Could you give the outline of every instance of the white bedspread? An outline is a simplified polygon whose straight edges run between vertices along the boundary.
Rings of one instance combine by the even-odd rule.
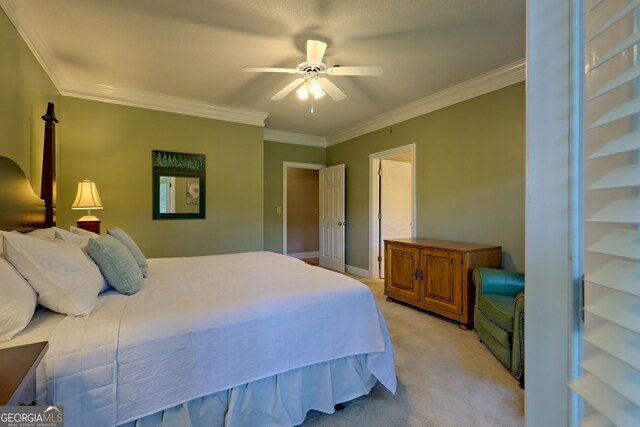
[[[385,387],[395,393],[396,381],[392,347],[384,320],[369,289],[363,284],[345,276],[307,265],[299,260],[267,252],[256,252],[230,255],[150,260],[150,269],[141,291],[131,297],[109,292],[100,297],[97,307],[88,318],[68,317],[58,324],[50,338],[50,348],[43,362],[47,382],[40,382],[39,395],[46,395],[51,403],[65,405],[65,425],[113,425],[123,423],[186,401],[300,367],[355,354],[366,354],[368,368]]]

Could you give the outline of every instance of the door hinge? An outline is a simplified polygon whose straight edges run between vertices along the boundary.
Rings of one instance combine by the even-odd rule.
[[[382,219],[382,213],[378,213],[378,219]]]
[[[381,176],[382,176],[383,172],[382,173],[382,169],[379,169],[378,171],[378,175]]]
[[[378,256],[378,262],[382,262],[382,257],[380,256]]]

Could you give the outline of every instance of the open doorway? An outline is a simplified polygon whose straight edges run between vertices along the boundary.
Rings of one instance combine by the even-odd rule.
[[[283,173],[283,254],[302,259],[312,264],[317,264],[319,255],[319,238],[318,234],[319,224],[319,170],[325,165],[285,162]]]
[[[370,209],[371,218],[370,237],[370,253],[371,277],[384,278],[384,240],[411,237],[415,236],[415,144],[408,145],[370,155],[371,180],[370,185],[371,192],[370,197],[371,202]]]

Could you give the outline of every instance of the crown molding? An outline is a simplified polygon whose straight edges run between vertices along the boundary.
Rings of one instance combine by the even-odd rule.
[[[22,25],[22,23],[32,21],[31,17],[26,8],[21,6],[21,2],[16,2],[12,3],[7,0],[0,0],[0,6],[3,10],[43,69],[58,91],[61,92],[62,82],[62,74],[58,63],[55,57],[37,32],[30,31],[31,27]]]
[[[466,81],[421,99],[368,120],[356,126],[339,132],[327,138],[327,146],[331,146],[383,128],[392,125],[432,112],[481,95],[494,91],[525,80],[526,76],[526,61],[522,59]]]
[[[318,147],[327,147],[327,141],[325,137],[318,136],[273,129],[264,128],[264,140],[285,143]]]
[[[21,2],[10,2],[6,0],[0,0],[0,5],[16,29],[61,95],[123,105],[220,120],[264,127],[268,113],[245,109],[217,105],[185,98],[90,83],[69,79],[64,76],[57,60],[37,31],[33,31],[32,26],[22,24],[32,21],[27,9],[20,6]]]
[[[61,89],[61,94],[66,96],[149,109],[226,121],[259,126],[263,127],[269,114],[264,112],[217,105],[190,99],[155,93],[121,88],[70,80],[66,80]]]

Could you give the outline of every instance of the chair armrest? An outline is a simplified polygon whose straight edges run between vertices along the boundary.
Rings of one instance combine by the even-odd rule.
[[[483,294],[496,294],[514,297],[519,293],[524,291],[524,274],[520,273],[504,271],[504,270],[482,267],[478,267],[474,269],[472,277],[476,287],[476,300]]]

